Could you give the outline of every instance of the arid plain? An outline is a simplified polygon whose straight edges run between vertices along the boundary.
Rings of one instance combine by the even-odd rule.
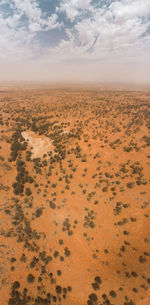
[[[4,88],[0,93],[0,220],[0,305],[8,305],[87,305],[150,305],[150,153],[149,149],[150,141],[149,133],[150,127],[150,93],[145,91],[106,90],[66,88],[24,89],[8,90]]]

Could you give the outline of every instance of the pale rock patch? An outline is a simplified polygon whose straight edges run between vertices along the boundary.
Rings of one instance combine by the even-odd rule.
[[[30,148],[32,148],[32,157],[34,158],[43,157],[43,155],[49,153],[47,152],[53,151],[53,147],[52,143],[49,138],[46,138],[48,137],[41,135],[43,136],[38,135],[31,131],[24,131],[23,130],[22,135],[26,142],[27,141]]]

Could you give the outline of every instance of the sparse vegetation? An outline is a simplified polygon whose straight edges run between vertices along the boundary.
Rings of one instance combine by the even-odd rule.
[[[1,178],[0,188],[1,194],[0,211],[1,215],[0,226],[1,241],[0,250],[1,287],[2,297],[8,287],[8,292],[6,297],[8,305],[37,305],[72,304],[75,299],[76,305],[83,303],[90,305],[134,305],[148,294],[150,282],[149,263],[150,257],[149,220],[150,216],[149,209],[150,204],[149,195],[149,161],[150,157],[148,153],[149,144],[149,92],[113,91],[62,89],[52,89],[48,88],[13,92],[0,92],[1,107],[0,114],[1,135],[0,140],[0,174]]]

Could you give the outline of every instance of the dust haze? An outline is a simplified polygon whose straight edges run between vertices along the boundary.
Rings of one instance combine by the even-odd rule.
[[[1,72],[0,81],[29,81],[33,82],[39,81],[51,83],[62,83],[75,84],[73,83],[82,84],[87,82],[92,83],[103,84],[115,84],[115,85],[119,84],[136,85],[138,89],[142,85],[150,87],[150,71],[149,66],[146,61],[140,59],[138,63],[134,62],[129,63],[124,61],[125,62],[118,62],[117,60],[113,62],[111,60],[92,63],[86,62],[79,61],[70,63],[66,62],[62,63],[43,63],[39,61],[25,61],[21,63],[17,62],[1,62]]]

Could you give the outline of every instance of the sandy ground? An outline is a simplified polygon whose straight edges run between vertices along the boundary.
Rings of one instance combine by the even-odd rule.
[[[149,183],[150,179],[149,128],[149,100],[150,96],[148,92],[81,90],[72,90],[67,91],[54,89],[1,92],[0,99],[1,110],[0,161],[0,176],[1,180],[0,189],[0,276],[1,280],[0,295],[1,304],[35,305],[39,304],[88,305],[150,305],[150,190]]]
[[[49,139],[45,137],[41,137],[36,135],[34,132],[28,131],[24,131],[23,130],[22,135],[26,142],[27,141],[29,146],[32,150],[32,158],[36,158],[41,157],[39,158],[43,157],[43,155],[48,153],[51,149],[52,151],[52,145]]]

